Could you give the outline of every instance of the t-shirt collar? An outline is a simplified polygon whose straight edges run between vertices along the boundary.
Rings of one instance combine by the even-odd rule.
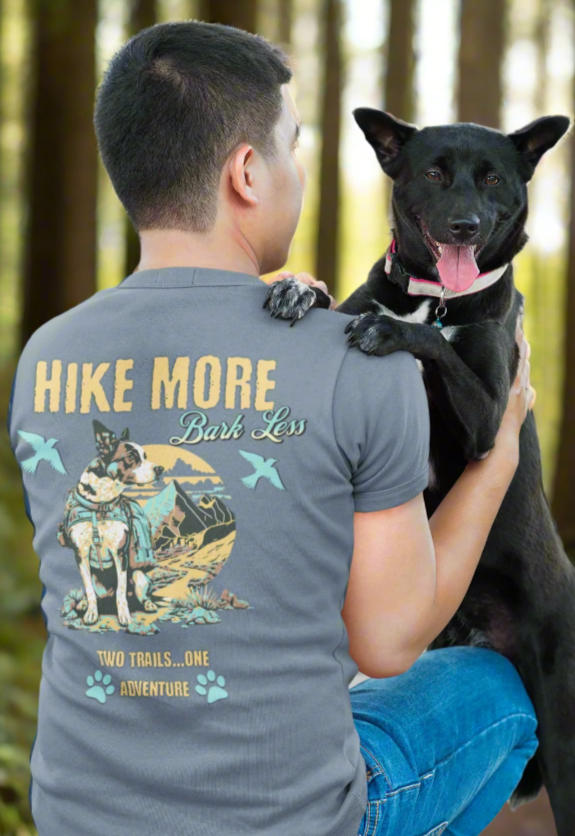
[[[239,272],[201,267],[181,266],[170,266],[170,267],[147,269],[136,271],[125,278],[120,284],[119,288],[159,288],[203,286],[260,285],[264,283],[261,279],[252,275]]]

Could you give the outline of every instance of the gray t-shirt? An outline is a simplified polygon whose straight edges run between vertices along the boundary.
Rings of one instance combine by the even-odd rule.
[[[43,326],[31,337],[18,364],[9,423],[12,446],[21,468],[44,590],[42,605],[49,636],[43,659],[37,739],[33,748],[31,806],[40,836],[158,836],[355,836],[366,807],[366,772],[347,689],[356,672],[341,614],[353,551],[353,511],[376,511],[406,502],[424,489],[428,481],[429,416],[424,386],[414,358],[403,351],[378,359],[348,348],[343,330],[350,318],[334,312],[314,310],[294,328],[271,319],[263,307],[267,287],[258,279],[241,273],[179,267],[139,271]]]

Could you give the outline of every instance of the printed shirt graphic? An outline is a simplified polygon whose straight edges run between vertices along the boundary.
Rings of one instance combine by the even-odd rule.
[[[403,352],[379,359],[346,347],[344,329],[350,318],[330,311],[313,311],[293,329],[271,319],[262,306],[267,287],[257,278],[240,273],[182,267],[140,271],[38,329],[24,350],[16,374],[9,424],[12,445],[21,469],[45,593],[41,601],[50,637],[44,653],[38,731],[32,754],[31,808],[40,834],[71,836],[98,836],[104,831],[124,836],[183,835],[257,836],[353,836],[363,816],[367,797],[365,769],[347,689],[356,672],[341,614],[353,551],[353,514],[400,505],[424,489],[428,481],[429,419],[424,387],[414,358]]]

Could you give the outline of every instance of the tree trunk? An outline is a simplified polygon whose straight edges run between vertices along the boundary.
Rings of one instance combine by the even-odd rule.
[[[324,52],[325,57],[321,124],[322,134],[322,145],[320,171],[319,219],[316,247],[316,275],[318,279],[325,282],[332,293],[337,296],[338,288],[339,244],[339,215],[340,183],[339,160],[341,117],[342,70],[340,41],[341,23],[341,0],[324,0],[324,13],[323,17],[325,21]]]
[[[200,6],[200,16],[203,21],[218,23],[237,27],[252,32],[256,32],[257,22],[257,0],[202,0]]]
[[[129,36],[135,35],[138,32],[155,24],[157,20],[156,0],[131,0],[130,5],[129,30]]]
[[[291,34],[293,14],[293,0],[279,0],[279,40],[281,45],[285,48],[289,48],[291,45]]]
[[[384,82],[384,110],[407,122],[413,122],[415,118],[415,53],[414,48],[416,0],[389,0],[389,11],[388,28],[384,42],[385,77]],[[383,177],[383,195],[385,216],[389,221],[389,226],[393,227],[393,219],[391,215],[391,198],[393,185],[388,176]]]
[[[390,0],[389,23],[386,41],[386,68],[384,90],[384,107],[386,111],[403,120],[410,122],[415,118],[414,75],[415,64],[414,41],[415,25],[414,23],[416,0]]]
[[[551,33],[552,8],[554,0],[538,0],[537,13],[535,21],[535,28],[534,39],[536,50],[536,76],[538,80],[534,94],[534,104],[537,115],[543,115],[545,111],[549,79],[547,69],[547,62]]]
[[[564,321],[565,323],[564,378],[562,400],[562,414],[553,490],[552,509],[559,533],[571,558],[575,558],[575,519],[574,506],[575,484],[575,330],[573,326],[575,319],[575,132],[570,134],[571,152],[571,212]]]
[[[30,114],[30,144],[27,158],[26,187],[28,206],[24,254],[24,295],[22,337],[24,342],[43,323],[89,297],[96,290],[96,231],[97,149],[92,119],[95,87],[95,32],[97,21],[97,0],[61,0],[57,4],[39,0],[32,0],[31,13],[34,22],[33,53],[34,64]]]
[[[458,73],[459,81],[457,105],[458,120],[462,122],[473,122],[495,128],[500,127],[500,115],[502,99],[502,71],[506,26],[506,0],[461,0],[460,15],[460,41],[458,63]]]
[[[154,25],[157,21],[157,15],[156,0],[131,0],[130,14],[128,26],[128,37],[133,36],[143,29]],[[127,214],[125,220],[125,255],[124,272],[125,276],[132,274],[137,268],[140,258],[140,243],[138,234]]]

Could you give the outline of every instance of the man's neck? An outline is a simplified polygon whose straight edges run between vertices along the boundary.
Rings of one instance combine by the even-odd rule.
[[[140,233],[141,257],[135,272],[144,270],[178,266],[202,267],[250,274],[256,276],[260,274],[257,258],[244,237],[231,235],[221,235],[217,233],[197,234],[167,229],[169,230],[145,230]]]

